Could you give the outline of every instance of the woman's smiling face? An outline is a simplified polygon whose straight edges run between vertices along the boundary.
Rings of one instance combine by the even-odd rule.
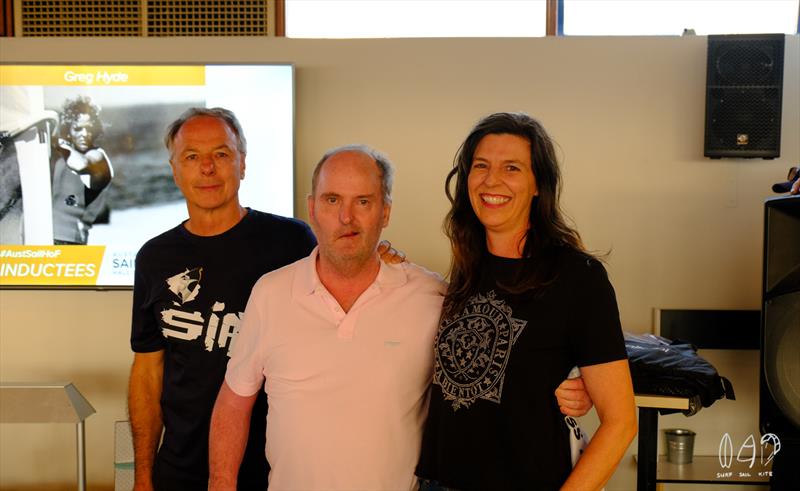
[[[474,153],[467,183],[470,201],[475,214],[486,229],[487,233],[511,234],[516,237],[526,232],[530,225],[529,221],[531,204],[538,191],[532,168],[530,142],[522,137],[510,134],[489,134],[481,139]]]

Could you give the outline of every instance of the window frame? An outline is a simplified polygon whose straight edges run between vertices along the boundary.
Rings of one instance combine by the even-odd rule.
[[[546,0],[546,32],[545,37],[549,37],[553,36],[558,37],[566,36],[564,33],[564,0]],[[275,37],[286,37],[286,0],[273,0],[275,8]],[[798,2],[798,9],[796,23],[795,34],[800,34],[800,2]]]

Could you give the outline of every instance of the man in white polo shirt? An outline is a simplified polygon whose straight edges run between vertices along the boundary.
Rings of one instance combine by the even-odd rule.
[[[388,224],[391,208],[392,166],[383,155],[365,146],[346,146],[327,152],[315,169],[308,203],[310,220],[320,245],[308,257],[260,278],[252,291],[213,416],[210,443],[211,489],[233,489],[247,433],[250,409],[265,377],[269,404],[266,453],[271,466],[270,489],[416,489],[414,470],[419,454],[422,427],[427,413],[427,393],[432,371],[432,343],[436,332],[444,290],[442,278],[411,263],[389,265],[380,262],[376,250],[382,229]]]
[[[308,199],[310,221],[319,243],[310,256],[261,277],[251,293],[211,421],[209,490],[235,490],[237,473],[246,443],[252,407],[263,382],[268,398],[266,453],[270,466],[269,490],[413,490],[418,486],[414,471],[419,455],[423,425],[427,414],[427,394],[432,375],[433,348],[445,287],[441,277],[409,262],[391,265],[379,261],[376,249],[382,229],[389,223],[393,167],[384,155],[364,145],[350,145],[328,151],[316,166],[312,179],[312,193]],[[584,415],[592,404],[579,381],[564,381],[555,394],[564,414]]]

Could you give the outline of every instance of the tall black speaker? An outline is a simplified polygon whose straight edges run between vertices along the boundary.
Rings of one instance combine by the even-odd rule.
[[[784,51],[784,34],[765,34],[761,35],[708,35],[705,131],[705,156],[713,158],[731,157],[738,158],[774,158],[780,156],[780,144]]]
[[[800,444],[800,195],[771,199],[765,202],[764,235],[763,297],[761,328],[761,373],[760,396],[760,421],[762,433],[772,433],[778,436],[782,442]]]

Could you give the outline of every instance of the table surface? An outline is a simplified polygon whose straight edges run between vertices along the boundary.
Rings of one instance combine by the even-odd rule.
[[[81,423],[89,416],[97,412],[72,383],[68,382],[30,384],[26,383],[0,382],[0,423]]]
[[[689,399],[684,397],[665,396],[659,395],[639,394],[635,394],[635,402],[637,407],[666,409],[689,410]]]

